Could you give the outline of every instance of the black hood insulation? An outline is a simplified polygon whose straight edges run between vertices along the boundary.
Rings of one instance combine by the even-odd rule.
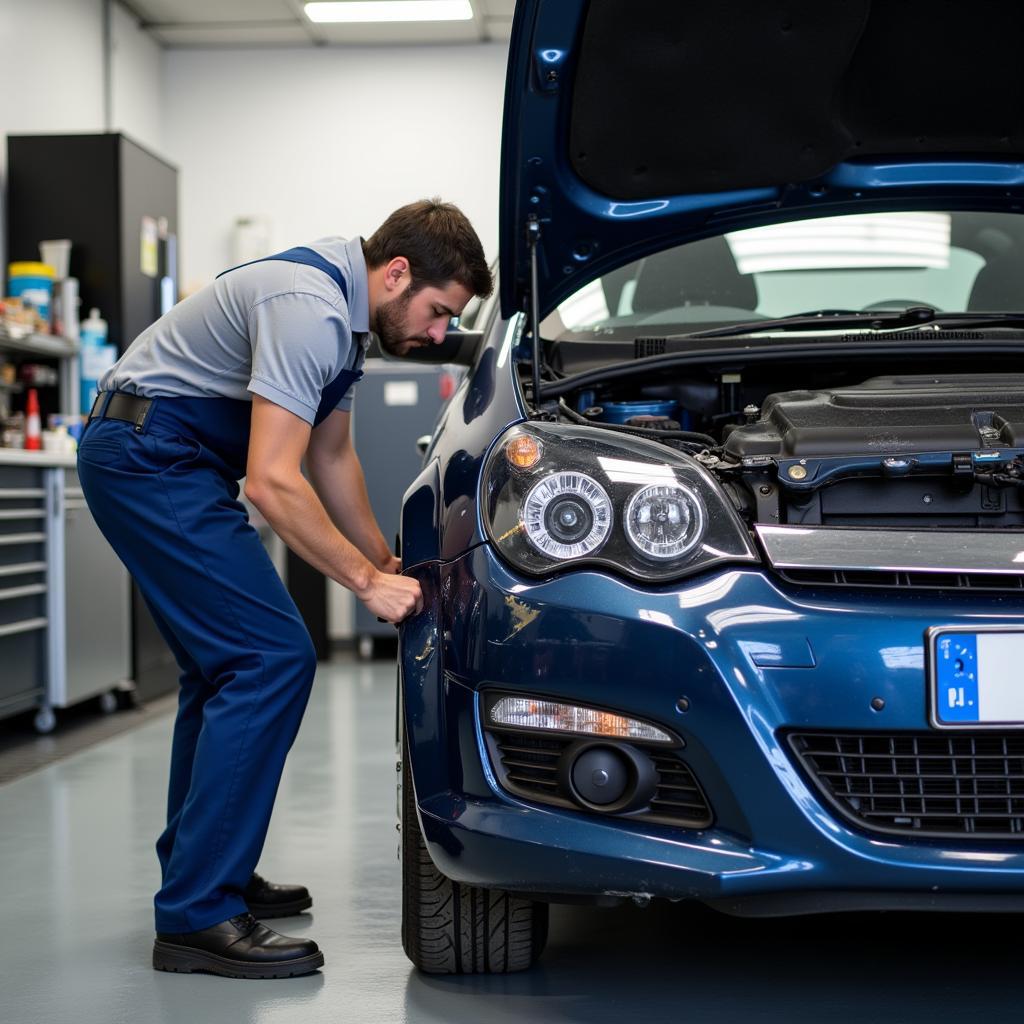
[[[830,3],[813,0],[727,0],[674,3],[660,0],[592,0],[586,19],[575,80],[569,154],[576,173],[598,192],[624,200],[811,182],[842,161],[898,155],[923,158],[1014,158],[1024,154],[1024,5],[991,0],[847,0]]]

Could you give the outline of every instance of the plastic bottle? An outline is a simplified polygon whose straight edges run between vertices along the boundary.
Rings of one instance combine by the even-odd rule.
[[[98,308],[91,308],[89,317],[80,324],[80,339],[83,346],[96,346],[105,345],[107,338],[107,322],[100,317],[100,312]]]
[[[30,388],[27,392],[24,448],[28,450],[40,450],[42,446],[41,435],[41,424],[38,394],[35,388]]]
[[[81,347],[80,366],[81,389],[80,410],[87,415],[96,397],[98,381],[103,375],[116,361],[116,346],[107,344],[107,322],[101,318],[99,309],[91,308],[89,317],[80,324],[79,330]]]

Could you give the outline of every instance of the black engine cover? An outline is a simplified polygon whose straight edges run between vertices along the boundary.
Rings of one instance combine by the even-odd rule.
[[[791,391],[769,395],[763,403],[760,422],[735,428],[725,441],[725,451],[737,461],[754,455],[793,458],[913,452],[965,452],[994,447],[1024,447],[1024,375],[975,374],[951,376],[914,375],[872,378],[856,386],[816,391]]]
[[[771,394],[764,402],[761,421],[735,428],[724,442],[728,461],[743,462],[743,479],[754,502],[758,521],[809,524],[875,526],[1020,528],[1024,523],[1024,486],[1018,467],[1024,446],[1024,375],[979,375],[875,377],[853,387]],[[1014,478],[1008,485],[997,481],[992,469]],[[897,476],[890,464],[904,467]]]

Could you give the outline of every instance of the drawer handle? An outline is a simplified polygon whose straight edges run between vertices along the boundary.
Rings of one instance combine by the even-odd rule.
[[[0,589],[0,601],[9,600],[22,597],[45,593],[47,589],[46,584],[32,584],[19,587]]]
[[[43,572],[47,571],[47,563],[43,561],[34,561],[36,562],[17,563],[9,565],[0,565],[0,577],[7,576],[11,576],[24,575],[32,573]]]
[[[43,532],[17,534],[0,535],[0,546],[44,542],[47,535]]]
[[[28,488],[0,488],[0,499],[12,499],[45,498],[46,494],[44,489]]]
[[[0,520],[21,520],[40,519],[45,518],[45,511],[38,509],[5,509],[0,511]]]
[[[45,629],[48,623],[47,617],[40,617],[0,626],[0,637],[9,636],[37,630]]]

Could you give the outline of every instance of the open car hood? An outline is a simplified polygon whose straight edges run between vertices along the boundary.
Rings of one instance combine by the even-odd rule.
[[[536,240],[537,296],[541,317],[591,279],[651,252],[727,231],[809,216],[905,209],[1016,210],[1024,203],[1024,6],[988,0],[816,0],[519,0],[511,39],[503,123],[500,242],[502,312],[506,316],[527,307],[531,289],[531,233]]]

